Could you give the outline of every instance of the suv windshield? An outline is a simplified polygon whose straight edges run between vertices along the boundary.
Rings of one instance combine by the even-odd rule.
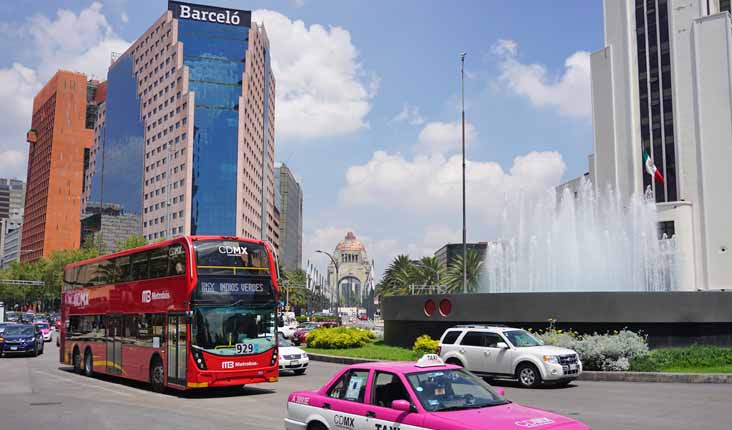
[[[236,305],[228,306],[199,306],[195,308],[192,327],[192,346],[219,355],[243,355],[258,354],[275,347],[275,328],[274,305],[249,305],[245,307]]]
[[[540,346],[544,343],[537,339],[529,333],[524,330],[515,330],[503,332],[503,335],[506,336],[513,346],[518,347],[529,347]]]
[[[407,379],[423,407],[430,412],[435,412],[481,408],[509,403],[481,379],[463,370],[457,370],[451,369],[407,374]]]

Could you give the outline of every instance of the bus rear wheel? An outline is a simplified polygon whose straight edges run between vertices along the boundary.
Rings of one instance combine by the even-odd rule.
[[[84,366],[83,371],[84,375],[89,377],[93,376],[94,371],[93,368],[93,356],[91,350],[87,349],[84,356]]]
[[[73,369],[75,373],[81,373],[82,371],[81,362],[81,358],[79,350],[75,347],[72,354],[72,361]]]
[[[164,369],[162,361],[158,356],[152,359],[150,367],[150,383],[152,391],[159,393],[161,393],[165,390],[164,375]]]

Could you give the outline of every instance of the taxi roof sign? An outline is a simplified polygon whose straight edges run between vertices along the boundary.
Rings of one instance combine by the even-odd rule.
[[[426,354],[421,358],[419,359],[415,365],[417,367],[427,367],[444,366],[445,364],[439,356],[435,354]]]

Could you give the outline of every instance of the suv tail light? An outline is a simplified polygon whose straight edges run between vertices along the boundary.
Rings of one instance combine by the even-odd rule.
[[[438,345],[437,350],[437,355],[440,355],[441,353],[441,345]]]

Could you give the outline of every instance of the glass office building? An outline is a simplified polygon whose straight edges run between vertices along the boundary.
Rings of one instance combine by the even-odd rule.
[[[101,149],[96,147],[90,200],[123,205],[125,212],[142,213],[142,232],[149,241],[187,234],[206,235],[238,235],[268,240],[277,246],[279,234],[274,217],[274,81],[269,63],[269,44],[264,27],[251,22],[251,12],[169,1],[169,8],[110,68],[106,124],[99,137]],[[112,106],[114,90],[128,93],[123,113]],[[112,131],[112,124],[118,121],[129,125],[123,130]],[[118,155],[124,159],[111,162],[108,157]],[[123,179],[120,170],[135,178]]]

